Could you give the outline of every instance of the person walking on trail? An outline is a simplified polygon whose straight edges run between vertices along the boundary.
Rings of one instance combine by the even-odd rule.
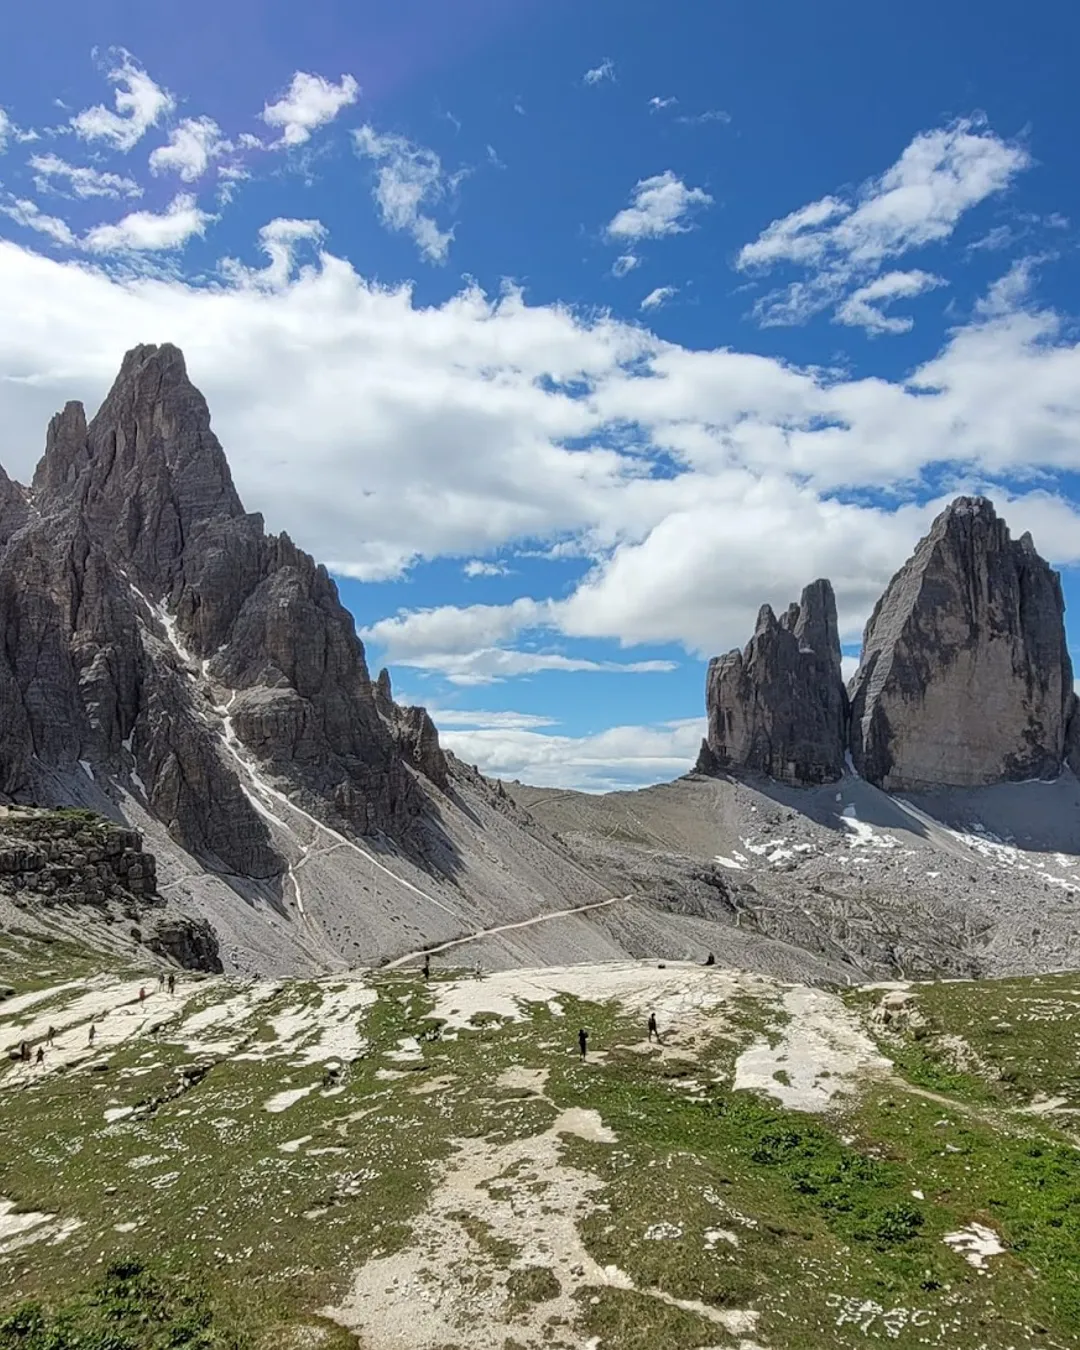
[[[94,1043],[96,1038],[96,1029],[95,1024],[91,1023],[88,1036],[88,1043],[91,1047]]]
[[[580,1029],[578,1033],[578,1041],[581,1061],[585,1061],[587,1051],[588,1031],[584,1029]]]
[[[176,978],[174,973],[170,972],[168,978],[168,991],[170,995],[175,995]]]
[[[54,1027],[50,1025],[47,1032],[47,1044],[51,1046],[54,1042],[56,1032]]]
[[[661,1040],[655,1013],[651,1011],[648,1021],[648,1039],[650,1044],[655,1036],[657,1044],[661,1044]]]
[[[165,986],[165,975],[164,971],[160,971],[158,978],[158,986],[159,992],[163,991]]]
[[[146,991],[145,986],[141,986],[139,992],[139,998],[140,1004],[144,1003],[146,998]]]
[[[430,955],[425,954],[423,965],[423,977],[425,981],[430,981]]]
[[[36,1064],[41,1066],[44,1062],[45,1056],[45,1050],[43,1045],[39,1045],[36,1055]]]
[[[23,1040],[20,1045],[20,1060],[23,1062],[29,1062],[31,1057],[28,1041]]]

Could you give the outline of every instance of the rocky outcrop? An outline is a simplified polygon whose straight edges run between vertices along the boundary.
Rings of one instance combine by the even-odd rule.
[[[260,516],[244,513],[203,397],[189,381],[181,352],[169,345],[136,347],[126,355],[114,387],[89,425],[80,404],[70,403],[52,421],[30,495],[0,477],[0,793],[11,799],[40,799],[43,775],[77,771],[82,760],[135,783],[177,842],[221,873],[268,879],[286,871],[269,832],[267,817],[252,801],[241,760],[286,784],[292,796],[347,829],[406,840],[423,803],[407,765],[436,764],[426,727],[396,735],[377,711],[361,642],[328,574],[285,535],[267,536]]]
[[[388,726],[404,759],[442,791],[448,791],[450,778],[447,759],[440,745],[438,732],[426,709],[419,706],[399,706],[394,701],[389,671],[383,667],[373,686],[373,694],[376,707]]]
[[[204,920],[182,917],[161,919],[146,940],[148,949],[186,969],[220,974],[224,970],[218,941],[211,926]]]
[[[843,773],[847,704],[841,676],[841,658],[835,600],[830,582],[818,579],[804,590],[799,604],[792,604],[779,619],[767,604],[760,610],[754,635],[744,651],[735,650],[710,662],[706,686],[707,732],[698,761],[697,772],[754,771],[794,785],[818,784],[836,779]]]
[[[88,812],[75,810],[5,810],[0,816],[0,891],[16,897],[31,898],[34,905],[105,905],[109,901],[163,904],[157,894],[155,857],[143,851],[141,835]]]
[[[1014,541],[988,499],[960,497],[942,513],[878,602],[865,629],[860,667],[851,684],[853,759],[860,774],[887,790],[910,790],[941,785],[971,786],[1057,775],[1066,752],[1066,733],[1073,702],[1072,668],[1065,640],[1061,580],[1036,551],[1029,533]]]

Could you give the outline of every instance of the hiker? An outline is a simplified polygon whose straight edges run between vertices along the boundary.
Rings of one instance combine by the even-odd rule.
[[[423,977],[425,981],[430,981],[430,955],[425,954],[423,966]]]
[[[175,995],[176,978],[174,973],[170,972],[168,978],[168,991],[170,995]]]
[[[95,1024],[91,1023],[88,1036],[88,1045],[92,1046],[94,1044],[96,1037],[96,1029]]]
[[[140,1003],[144,1003],[146,996],[146,991],[145,986],[141,986],[139,992],[139,999]]]
[[[159,992],[163,992],[165,985],[165,975],[164,971],[160,971],[158,977],[158,986]]]
[[[20,1050],[20,1060],[23,1062],[29,1062],[31,1057],[28,1041],[21,1041]]]
[[[55,1028],[51,1025],[49,1025],[47,1033],[47,1042],[50,1047],[53,1043],[55,1038]]]
[[[43,1045],[39,1045],[36,1055],[36,1064],[41,1066],[44,1062],[45,1056],[45,1050]]]
[[[655,1013],[651,1011],[648,1021],[648,1039],[651,1044],[654,1036],[658,1044],[661,1044],[661,1040]]]
[[[715,966],[715,958],[713,953],[709,951],[707,958],[706,963],[705,961],[706,966]]]
[[[586,1029],[580,1029],[578,1033],[578,1041],[581,1060],[585,1062],[587,1049],[588,1033]]]

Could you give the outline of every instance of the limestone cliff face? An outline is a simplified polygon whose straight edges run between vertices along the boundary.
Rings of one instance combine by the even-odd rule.
[[[866,625],[860,666],[850,686],[854,764],[864,777],[890,791],[938,785],[974,786],[1058,774],[1065,754],[1067,725],[1073,701],[1072,671],[1063,625],[1064,607],[1059,577],[1037,553],[1030,535],[1014,541],[988,499],[960,497],[946,509],[890,584]]]
[[[0,475],[0,794],[33,801],[50,770],[75,770],[82,760],[132,782],[178,842],[219,871],[259,878],[280,875],[285,869],[248,787],[244,762],[280,781],[293,800],[348,829],[404,840],[423,803],[408,765],[436,764],[437,734],[418,723],[408,735],[396,733],[378,713],[362,645],[329,575],[285,535],[267,536],[260,516],[245,514],[203,398],[189,381],[181,352],[167,345],[137,347],[127,354],[115,384],[90,424],[78,403],[70,403],[50,423],[45,452],[28,493]]]
[[[753,636],[744,651],[735,650],[709,663],[706,692],[708,728],[697,767],[700,772],[750,770],[796,785],[818,784],[836,779],[843,773],[847,703],[841,677],[841,658],[834,593],[828,580],[818,580],[804,590],[799,604],[792,604],[779,620],[768,605],[761,609]]]

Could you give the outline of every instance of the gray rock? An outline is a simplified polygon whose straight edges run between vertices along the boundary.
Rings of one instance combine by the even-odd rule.
[[[796,786],[836,780],[843,773],[847,704],[840,673],[841,659],[835,600],[830,582],[818,579],[804,590],[799,604],[792,604],[779,620],[767,604],[760,611],[754,635],[744,651],[735,650],[710,662],[706,685],[707,733],[696,768],[701,772],[750,770]]]
[[[384,667],[372,686],[376,709],[389,728],[404,759],[408,763],[442,791],[449,791],[450,773],[447,757],[441,748],[437,730],[426,709],[418,706],[399,706],[394,702],[390,672]]]
[[[865,630],[860,667],[851,684],[853,760],[862,776],[888,790],[910,790],[939,785],[970,787],[1058,774],[1065,751],[1067,723],[1073,702],[1072,668],[1065,639],[1060,578],[1037,553],[1029,534],[1014,542],[988,499],[960,497],[942,513],[878,602]]]

